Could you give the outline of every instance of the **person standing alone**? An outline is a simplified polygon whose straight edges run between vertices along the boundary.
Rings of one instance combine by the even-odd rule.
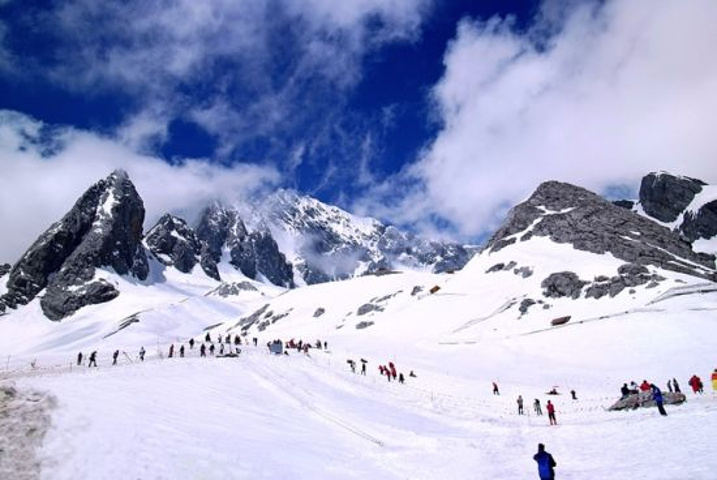
[[[521,395],[519,395],[519,397],[517,399],[518,409],[518,413],[519,415],[523,415],[523,399]]]
[[[538,443],[538,451],[533,458],[538,463],[538,471],[540,480],[555,480],[555,475],[554,468],[557,464],[551,454],[546,451],[543,443]],[[547,405],[551,405],[549,401]]]
[[[548,399],[546,406],[546,407],[548,414],[550,425],[557,425],[557,421],[556,421],[554,404],[549,400]]]

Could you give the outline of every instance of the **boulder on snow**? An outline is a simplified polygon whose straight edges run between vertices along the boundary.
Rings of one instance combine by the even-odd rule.
[[[367,303],[367,304],[362,305],[358,308],[357,313],[358,316],[364,315],[373,311],[383,311],[383,308],[377,305],[371,303]]]
[[[656,406],[651,392],[639,392],[641,393],[628,395],[620,399],[607,409],[610,411],[625,410],[635,409],[639,407],[647,408]],[[680,404],[686,401],[686,397],[684,393],[663,392],[664,404],[673,404],[675,405]]]
[[[568,297],[574,299],[579,298],[583,287],[589,283],[580,279],[576,273],[568,271],[553,273],[542,281],[541,286],[544,290],[543,295],[550,298],[555,298]]]
[[[320,307],[314,312],[313,317],[316,318],[317,318],[321,316],[325,313],[325,309],[321,307]]]

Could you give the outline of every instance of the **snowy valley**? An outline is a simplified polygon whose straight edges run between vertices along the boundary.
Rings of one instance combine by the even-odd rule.
[[[0,279],[0,361],[0,407],[12,413],[0,421],[0,478],[94,479],[302,478],[340,479],[535,478],[534,454],[539,441],[556,457],[558,479],[626,478],[712,479],[717,468],[712,433],[717,427],[717,400],[709,376],[717,366],[717,283],[713,223],[717,194],[709,185],[682,184],[669,174],[646,176],[638,202],[617,205],[579,187],[556,182],[544,182],[529,199],[512,209],[503,225],[470,260],[474,247],[431,242],[282,191],[246,222],[231,208],[214,205],[194,228],[169,216],[143,235],[141,200],[124,172],[115,172],[39,239]],[[688,401],[668,407],[665,419],[653,408],[608,412],[626,382],[647,380],[663,389],[675,377]],[[655,217],[653,185],[686,199],[672,223]],[[286,354],[274,355],[266,345],[277,339],[311,344],[307,352],[286,348]],[[556,404],[557,427],[531,408],[534,399]],[[378,367],[392,362],[405,378],[403,385],[379,374]],[[76,353],[98,351],[98,368],[76,365]],[[687,380],[696,373],[705,383],[705,394],[693,394]],[[208,334],[217,351],[203,359],[198,352]],[[367,365],[366,376],[352,370],[348,360]],[[525,398],[526,414],[518,416],[516,398]],[[219,354],[236,351],[235,338],[242,338],[238,358]],[[148,351],[144,362],[136,357],[141,347]],[[345,266],[338,270],[320,268],[333,263]],[[114,351],[119,351],[118,365],[111,365]]]

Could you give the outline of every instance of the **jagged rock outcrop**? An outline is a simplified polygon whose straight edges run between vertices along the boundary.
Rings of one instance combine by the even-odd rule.
[[[268,226],[273,231],[282,233],[281,237],[290,238],[282,247],[305,282],[311,284],[346,278],[363,274],[391,270],[399,267],[429,269],[437,273],[459,270],[468,262],[475,252],[474,248],[453,243],[426,240],[373,219],[356,217],[341,209],[291,191],[282,190],[271,196],[258,208],[255,214],[259,222]]]
[[[490,252],[494,252],[520,241],[526,241],[534,236],[549,237],[553,242],[570,244],[577,249],[599,254],[609,253],[623,261],[640,265],[653,265],[664,269],[717,281],[714,256],[695,252],[691,249],[691,245],[676,233],[638,214],[618,206],[587,190],[570,184],[553,181],[542,183],[531,197],[511,210],[504,224],[491,238],[484,249]]]
[[[1,278],[10,272],[11,268],[11,265],[7,264],[0,264],[0,278]]]
[[[580,297],[583,287],[590,282],[581,280],[576,273],[568,271],[553,273],[546,278],[541,282],[541,286],[544,290],[543,295],[550,298],[555,298],[568,297],[575,299]]]
[[[110,268],[121,275],[131,275],[141,280],[147,277],[149,270],[146,254],[141,242],[145,211],[143,203],[134,186],[125,172],[118,170],[88,189],[65,216],[42,234],[13,267],[7,282],[8,292],[0,300],[10,307],[27,304],[45,288],[45,293],[41,301],[41,306],[46,316],[53,320],[59,320],[73,313],[82,306],[109,301],[119,294],[114,286],[104,280],[95,278],[96,268]]]
[[[645,213],[650,216],[663,222],[674,222],[702,189],[706,183],[700,180],[687,177],[676,176],[664,173],[650,173],[642,179],[639,194],[640,203]]]
[[[236,296],[243,292],[247,291],[252,292],[257,292],[258,290],[254,285],[249,282],[243,281],[245,282],[224,283],[210,293],[226,298],[232,296]]]
[[[260,228],[250,233],[238,212],[215,203],[205,209],[196,228],[196,237],[201,244],[201,266],[207,274],[215,279],[219,279],[217,265],[221,259],[223,248],[228,250],[231,264],[249,278],[256,280],[260,274],[275,285],[293,287],[293,270],[268,229]]]
[[[202,250],[201,245],[192,229],[187,225],[185,221],[169,214],[165,214],[149,232],[146,237],[145,242],[149,250],[165,265],[173,266],[183,273],[189,273],[199,261]]]
[[[621,293],[624,289],[649,284],[648,287],[652,288],[665,279],[661,276],[651,273],[648,268],[642,265],[630,264],[625,264],[618,267],[618,276],[608,277],[604,276],[598,277],[586,288],[585,298],[593,298],[598,299],[607,295],[613,297]]]
[[[691,242],[702,238],[708,239],[717,236],[717,200],[703,204],[696,212],[685,212],[683,222],[679,229]]]

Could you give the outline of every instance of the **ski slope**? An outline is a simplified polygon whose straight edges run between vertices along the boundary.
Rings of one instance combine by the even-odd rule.
[[[334,479],[537,478],[533,455],[540,441],[556,457],[560,479],[627,478],[712,480],[717,469],[712,438],[717,425],[717,397],[710,390],[709,374],[715,368],[717,289],[698,278],[660,271],[666,279],[653,289],[642,285],[602,299],[542,298],[541,280],[551,273],[571,269],[583,279],[614,275],[622,262],[608,255],[598,256],[538,239],[478,257],[454,275],[405,272],[309,286],[289,291],[263,288],[226,299],[209,294],[217,285],[198,277],[167,271],[164,283],[123,285],[119,300],[85,309],[66,321],[55,323],[43,319],[36,303],[0,318],[0,380],[35,398],[46,394],[50,421],[41,443],[25,454],[6,455],[0,462],[0,473],[26,468],[30,479],[171,479],[278,478]],[[665,389],[667,380],[677,377],[684,392],[693,373],[703,377],[707,393],[701,397],[689,393],[687,404],[667,407],[669,417],[660,417],[655,409],[607,413],[624,382],[648,380]],[[207,331],[211,336],[245,334],[244,341],[258,338],[258,347],[244,344],[239,358],[198,358],[198,345],[183,358],[166,358],[169,345],[185,344],[190,337],[202,341]],[[308,354],[270,355],[265,345],[273,339],[328,342],[328,351],[311,349]],[[531,407],[534,398],[555,402],[559,426],[550,427],[546,418],[533,415]],[[403,386],[378,375],[377,366],[390,362],[407,377]],[[76,352],[98,350],[99,369],[74,366]],[[493,265],[512,262],[534,272],[526,279],[509,269],[486,273]],[[524,298],[543,299],[550,308],[535,305],[522,315],[517,307]],[[368,360],[367,376],[350,373],[348,360]],[[552,328],[550,319],[571,314],[568,324]],[[527,415],[517,416],[517,395],[524,397]],[[136,362],[141,345],[148,350],[146,363]],[[27,419],[8,417],[19,424],[14,432],[22,432]],[[118,366],[110,365],[113,350],[121,350]],[[498,382],[502,395],[492,396],[492,381]],[[133,314],[139,321],[119,325]],[[577,391],[578,401],[571,400],[569,390]],[[545,395],[554,386],[561,395]]]
[[[520,391],[529,405],[534,391],[504,384],[501,396],[491,395],[489,385],[467,381],[459,375],[438,383],[430,371],[403,385],[389,383],[372,371],[365,377],[351,373],[336,352],[313,352],[309,355],[272,356],[263,348],[245,347],[240,358],[198,358],[193,350],[188,358],[161,359],[155,356],[142,364],[101,365],[99,369],[82,369],[14,379],[18,387],[52,392],[57,402],[52,425],[39,452],[43,479],[177,479],[266,478],[331,479],[534,478],[536,469],[532,458],[538,442],[544,443],[557,460],[561,479],[610,478],[711,479],[717,466],[711,440],[717,424],[717,402],[714,396],[693,397],[683,406],[668,407],[669,417],[661,418],[654,409],[629,412],[604,412],[610,391],[581,396],[574,402],[566,394],[555,398],[559,426],[549,427],[546,417],[515,414],[515,399]]]

